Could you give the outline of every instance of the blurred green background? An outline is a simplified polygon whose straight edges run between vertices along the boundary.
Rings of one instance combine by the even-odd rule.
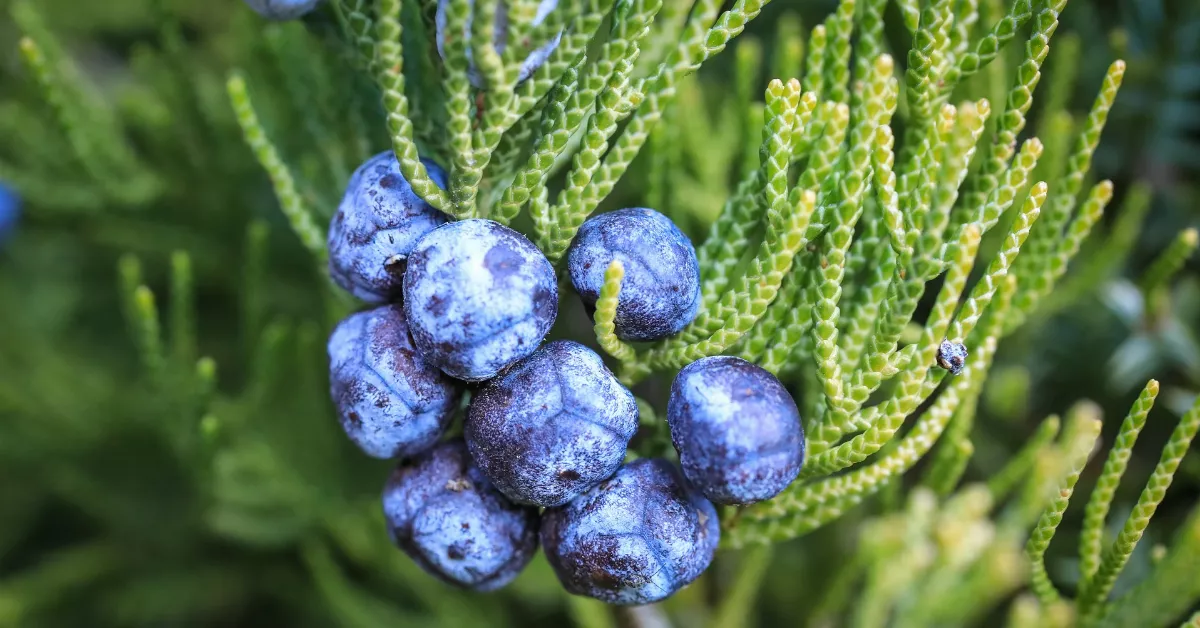
[[[324,336],[345,305],[330,298],[321,275],[287,226],[264,173],[243,141],[224,90],[228,70],[241,67],[270,134],[305,183],[301,192],[332,213],[349,165],[387,146],[375,93],[339,43],[328,15],[270,27],[236,0],[0,1],[0,179],[26,197],[20,223],[0,255],[0,626],[521,625],[601,621],[583,602],[567,600],[540,557],[512,587],[492,595],[459,593],[425,576],[388,543],[375,501],[389,464],[365,459],[342,437],[327,399]],[[1200,282],[1197,259],[1148,304],[1131,283],[1180,230],[1200,223],[1200,3],[1190,0],[1071,1],[1052,47],[1045,87],[1057,72],[1078,72],[1075,91],[1063,94],[1077,111],[1085,111],[1110,60],[1124,57],[1130,66],[1095,161],[1093,176],[1115,180],[1117,193],[1101,229],[1129,232],[1129,258],[1090,266],[1094,274],[1068,283],[1053,315],[1039,318],[1002,346],[977,422],[969,480],[985,479],[1018,449],[1041,418],[1087,397],[1104,410],[1106,444],[1146,378],[1158,378],[1165,390],[1139,444],[1114,512],[1129,510],[1178,416],[1200,390]],[[888,505],[870,503],[830,527],[775,549],[752,617],[762,625],[835,625],[844,608],[830,608],[832,573],[852,557],[860,523]],[[1189,454],[1120,589],[1146,572],[1154,545],[1167,540],[1200,497],[1200,454]],[[712,602],[736,583],[741,556],[723,553],[705,578],[664,605],[680,626],[702,623]],[[19,32],[29,34],[49,55],[73,60],[80,76],[55,104],[20,60]],[[746,31],[769,51],[782,14],[799,15],[806,28],[821,21],[836,3],[777,0]],[[719,113],[734,64],[731,50],[703,69],[693,84],[700,103]],[[1051,577],[1068,589],[1074,568],[1066,558],[1079,526],[1067,523],[1050,552]],[[636,166],[606,205],[646,204],[642,167]],[[708,211],[680,196],[670,201],[671,212],[699,238]],[[589,338],[588,320],[571,300],[555,333]],[[345,124],[327,138],[306,124],[313,106]],[[889,5],[892,49],[907,50],[907,35]],[[161,330],[131,327],[129,314],[154,310]],[[87,131],[74,138],[56,122],[65,107]],[[651,380],[638,394],[661,405],[664,382]],[[343,140],[358,123],[368,130],[369,146]],[[1141,228],[1124,217],[1141,203],[1148,203]],[[1094,459],[1080,484],[1088,491],[1101,462]],[[1034,104],[1030,134],[1046,126]]]

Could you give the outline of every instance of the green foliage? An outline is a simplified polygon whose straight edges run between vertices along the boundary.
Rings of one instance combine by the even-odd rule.
[[[1132,283],[1119,278],[1155,196],[1151,184],[1101,180],[1091,171],[1127,69],[1119,60],[1094,77],[1079,58],[1095,51],[1083,36],[1057,34],[1066,1],[841,1],[825,15],[784,13],[764,0],[565,0],[537,27],[529,0],[450,0],[445,14],[450,37],[440,57],[433,43],[435,0],[331,0],[302,23],[266,24],[237,4],[204,11],[168,0],[115,1],[112,15],[150,14],[134,47],[117,54],[118,81],[87,60],[101,13],[59,2],[11,1],[14,73],[2,68],[0,178],[16,186],[31,206],[30,227],[0,255],[0,302],[23,303],[0,317],[0,493],[12,515],[0,523],[0,626],[219,624],[492,626],[569,620],[588,627],[616,625],[611,609],[563,594],[540,558],[504,595],[479,596],[446,589],[391,547],[375,502],[387,466],[365,460],[341,437],[329,406],[322,342],[332,324],[356,307],[325,278],[325,229],[353,167],[390,145],[417,194],[456,217],[487,217],[522,228],[556,264],[588,215],[623,203],[655,206],[697,237],[703,300],[698,317],[674,339],[635,345],[616,339],[613,323],[626,268],[610,265],[590,328],[574,325],[568,297],[558,333],[594,338],[625,382],[638,387],[643,426],[632,455],[672,455],[661,417],[664,385],[677,369],[703,356],[728,353],[756,362],[782,378],[803,409],[809,458],[800,478],[774,500],[723,512],[723,550],[706,579],[662,605],[621,616],[636,626],[670,616],[685,625],[740,626],[779,621],[875,626],[973,625],[993,621],[1007,599],[1010,625],[1159,626],[1182,620],[1200,597],[1200,511],[1185,498],[1200,482],[1188,450],[1200,425],[1199,378],[1163,391],[1180,419],[1155,462],[1134,446],[1141,431],[1158,432],[1158,381],[1150,380],[1127,414],[1097,475],[1088,460],[1102,434],[1101,406],[1075,402],[1061,423],[1038,397],[1054,387],[1034,364],[1055,359],[1044,338],[1063,319],[1083,326],[1094,295],[1123,300],[1129,332],[1112,357],[1121,387],[1139,386],[1165,362],[1127,360],[1151,346],[1187,347],[1188,280],[1175,280],[1197,246],[1196,229],[1179,230]],[[963,373],[952,377],[935,365],[941,341],[963,342],[970,353]],[[561,43],[532,77],[517,83],[520,61],[562,30]],[[489,24],[502,1],[510,13],[510,45],[497,52]],[[419,157],[448,165],[448,190],[433,184]],[[1069,389],[1069,401],[1105,396],[1104,380]],[[1058,550],[1078,526],[1078,575]],[[1167,540],[1151,563],[1135,551],[1142,537]],[[1086,114],[1072,109],[1076,85],[1096,94]],[[1144,469],[1150,479],[1138,494],[1124,475]],[[1047,370],[1071,369],[1092,360],[1068,355]],[[1095,482],[1084,508],[1070,498]]]

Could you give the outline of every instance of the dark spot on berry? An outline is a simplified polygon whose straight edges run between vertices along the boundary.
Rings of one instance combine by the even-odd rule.
[[[566,481],[575,481],[580,478],[580,474],[572,469],[569,469],[558,472],[558,477]]]
[[[357,426],[361,425],[362,421],[361,416],[356,412],[352,411],[347,414],[347,418],[353,425]]]
[[[523,264],[523,260],[520,254],[504,245],[498,244],[490,249],[485,256],[484,265],[496,279],[503,279],[517,272]]]
[[[393,189],[400,185],[401,181],[399,177],[392,173],[388,173],[379,180],[379,186],[386,189]]]
[[[455,560],[462,560],[465,556],[463,550],[456,545],[452,545],[447,548],[446,554],[448,558]]]
[[[591,578],[592,582],[600,588],[612,591],[620,590],[622,587],[622,582],[603,568],[598,568],[592,571]]]
[[[428,311],[436,316],[444,316],[448,305],[445,298],[436,294],[429,297],[427,308]]]

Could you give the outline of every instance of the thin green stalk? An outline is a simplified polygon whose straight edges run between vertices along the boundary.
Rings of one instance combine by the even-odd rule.
[[[1200,398],[1180,420],[1163,451],[1158,463],[1132,511],[1113,544],[1104,552],[1096,573],[1080,593],[1078,604],[1081,615],[1087,620],[1094,620],[1103,615],[1108,597],[1113,585],[1127,563],[1169,487],[1176,471],[1200,427]]]
[[[1132,454],[1132,449],[1159,392],[1159,383],[1155,380],[1150,380],[1139,396],[1122,423],[1118,434],[1086,507],[1083,528],[1080,538],[1080,557],[1081,587],[1086,587],[1097,571],[1100,564],[1105,521],[1114,497]]]
[[[1076,484],[1100,434],[1102,424],[1099,409],[1093,405],[1079,404],[1068,416],[1068,422],[1077,422],[1079,426],[1070,428],[1076,439],[1067,444],[1067,471],[1050,506],[1043,512],[1026,546],[1026,552],[1032,565],[1032,587],[1040,602],[1047,606],[1062,598],[1050,580],[1045,564],[1045,553],[1063,517]]]

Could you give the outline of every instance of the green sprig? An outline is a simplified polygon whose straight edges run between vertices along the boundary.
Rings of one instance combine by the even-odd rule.
[[[948,71],[946,83],[951,87],[974,74],[991,63],[998,56],[1000,51],[1017,33],[1033,14],[1031,0],[1017,0],[1007,15],[995,25],[989,33],[977,43],[974,51],[966,54]]]
[[[974,176],[968,179],[968,190],[961,199],[963,210],[981,215],[996,215],[986,211],[989,199],[1000,182],[999,178],[1015,149],[1017,137],[1024,128],[1026,121],[1025,115],[1032,104],[1034,91],[1041,77],[1040,69],[1049,49],[1049,41],[1058,27],[1058,14],[1065,0],[1055,0],[1054,6],[1048,6],[1038,13],[1035,19],[1033,36],[1026,44],[1025,60],[1019,67],[1013,88],[1008,93],[1005,110],[1000,116],[993,143],[980,168]],[[1037,153],[1041,153],[1040,144]]]
[[[1101,424],[1098,407],[1087,404],[1081,404],[1068,414],[1068,421],[1079,423],[1068,428],[1075,438],[1067,444],[1067,469],[1055,496],[1048,507],[1042,514],[1026,546],[1026,551],[1032,565],[1032,585],[1035,593],[1043,605],[1051,605],[1062,597],[1051,582],[1045,566],[1045,553],[1063,517],[1076,484],[1100,434]]]
[[[282,210],[300,241],[315,259],[323,266],[327,258],[325,231],[317,225],[311,209],[297,191],[294,178],[263,129],[248,93],[244,78],[236,72],[228,77],[227,86],[228,94],[247,143],[270,178]]]
[[[1200,238],[1195,228],[1190,228],[1181,232],[1155,260],[1145,272],[1139,282],[1139,287],[1144,295],[1148,298],[1164,285],[1184,264],[1197,248]]]
[[[450,212],[459,217],[467,216],[430,177],[418,154],[413,137],[413,127],[408,108],[409,104],[405,91],[400,15],[401,0],[381,0],[376,28],[378,63],[378,79],[383,95],[383,100],[393,147],[400,165],[401,172],[417,194],[438,209]],[[464,148],[459,144],[451,144],[455,151]]]
[[[605,271],[604,282],[595,306],[596,310],[594,316],[594,328],[598,342],[605,352],[623,363],[632,361],[635,357],[635,350],[630,346],[617,338],[615,332],[615,320],[621,286],[625,275],[623,263],[619,260],[614,260]]]
[[[1150,573],[1128,592],[1112,602],[1103,616],[1093,624],[1099,628],[1136,628],[1149,625],[1166,625],[1188,611],[1200,596],[1200,579],[1195,578],[1195,566],[1200,563],[1200,507],[1193,507],[1191,513],[1178,530],[1173,544],[1164,557],[1153,566]],[[1191,628],[1196,619],[1194,615],[1184,626]]]
[[[1129,461],[1134,445],[1159,392],[1159,382],[1150,380],[1133,405],[1122,423],[1115,441],[1087,504],[1082,532],[1080,538],[1080,569],[1082,586],[1086,587],[1097,571],[1101,560],[1102,540],[1105,521],[1111,504]]]
[[[836,11],[826,19],[826,29],[829,38],[824,70],[825,78],[823,82],[827,91],[821,95],[831,102],[850,104],[850,79],[851,37],[854,27],[856,0],[840,0]]]
[[[1094,621],[1103,615],[1106,601],[1117,578],[1123,570],[1169,487],[1176,471],[1200,427],[1200,399],[1181,419],[1164,448],[1159,461],[1133,509],[1114,542],[1104,551],[1098,569],[1079,594],[1078,605],[1081,614],[1085,621]]]

